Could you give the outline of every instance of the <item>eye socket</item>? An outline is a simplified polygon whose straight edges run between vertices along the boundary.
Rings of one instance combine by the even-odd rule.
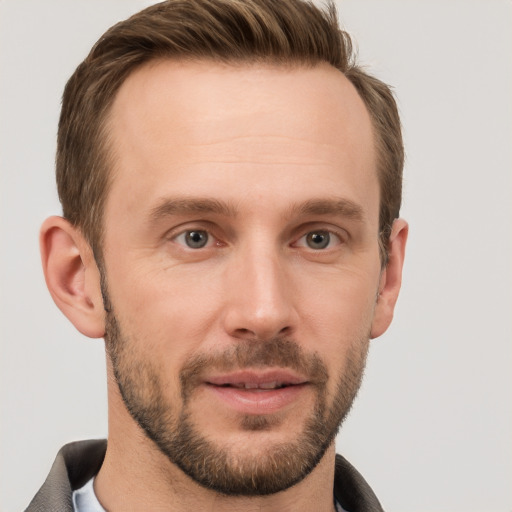
[[[205,247],[210,244],[210,236],[208,232],[204,230],[187,230],[175,237],[175,241],[192,249],[200,249]]]
[[[321,250],[331,248],[332,246],[341,244],[342,242],[339,236],[332,232],[327,230],[315,230],[307,233],[298,240],[297,245],[300,246],[307,247],[314,250]]]

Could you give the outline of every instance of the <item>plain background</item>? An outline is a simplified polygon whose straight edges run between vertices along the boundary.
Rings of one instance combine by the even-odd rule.
[[[363,389],[338,439],[338,448],[367,478],[387,510],[398,512],[442,511],[457,512],[512,511],[512,200],[512,5],[510,1],[430,0],[347,0],[339,2],[342,22],[358,43],[361,60],[375,74],[394,86],[402,114],[407,152],[403,214],[411,226],[403,288],[394,324],[385,336],[373,342]],[[103,343],[80,336],[55,307],[44,285],[38,254],[38,229],[45,216],[61,212],[54,187],[53,164],[60,97],[64,83],[95,41],[113,23],[151,3],[134,0],[4,0],[0,2],[0,323],[1,349],[0,384],[0,511],[9,512],[23,509],[41,485],[60,446],[71,440],[106,436],[106,400]]]

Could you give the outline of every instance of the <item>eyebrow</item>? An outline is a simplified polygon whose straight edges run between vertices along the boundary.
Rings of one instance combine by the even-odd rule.
[[[335,198],[331,199],[313,199],[292,207],[291,215],[297,214],[306,216],[311,215],[333,215],[345,217],[358,222],[363,222],[365,218],[364,210],[360,205],[351,200],[343,198]]]
[[[150,210],[150,218],[153,222],[169,216],[184,214],[215,214],[234,217],[236,214],[236,210],[232,205],[215,199],[207,198],[166,198]]]
[[[226,202],[211,198],[196,198],[177,197],[173,198],[165,198],[158,204],[150,210],[149,216],[151,221],[155,222],[167,217],[175,215],[200,214],[215,214],[230,217],[236,217],[237,211],[235,206]],[[291,207],[286,217],[320,215],[333,215],[345,217],[359,222],[363,221],[365,217],[364,212],[362,207],[353,201],[345,198],[335,198],[331,199],[312,199],[303,203],[297,204]]]

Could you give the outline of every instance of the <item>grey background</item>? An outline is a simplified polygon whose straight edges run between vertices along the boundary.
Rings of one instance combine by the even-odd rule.
[[[411,224],[403,290],[393,326],[385,336],[373,342],[365,383],[355,406],[338,439],[338,450],[351,460],[372,485],[387,510],[398,512],[443,511],[512,511],[512,205],[512,3],[507,0],[408,0],[346,0],[339,2],[341,19],[358,42],[361,60],[382,79],[394,85],[402,114],[407,151],[403,215]],[[53,164],[60,96],[66,80],[94,42],[110,25],[152,2],[138,0],[2,0],[0,4],[0,511],[23,510],[44,479],[59,447],[70,440],[106,436],[105,368],[102,341],[82,338],[55,307],[45,287],[40,266],[37,240],[40,223],[48,215],[60,212],[54,185]]]

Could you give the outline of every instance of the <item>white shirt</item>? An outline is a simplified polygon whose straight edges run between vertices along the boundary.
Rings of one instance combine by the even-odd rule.
[[[72,498],[74,510],[76,512],[106,512],[99,502],[95,494],[93,486],[94,480],[93,476],[84,486],[77,490],[73,491]]]

